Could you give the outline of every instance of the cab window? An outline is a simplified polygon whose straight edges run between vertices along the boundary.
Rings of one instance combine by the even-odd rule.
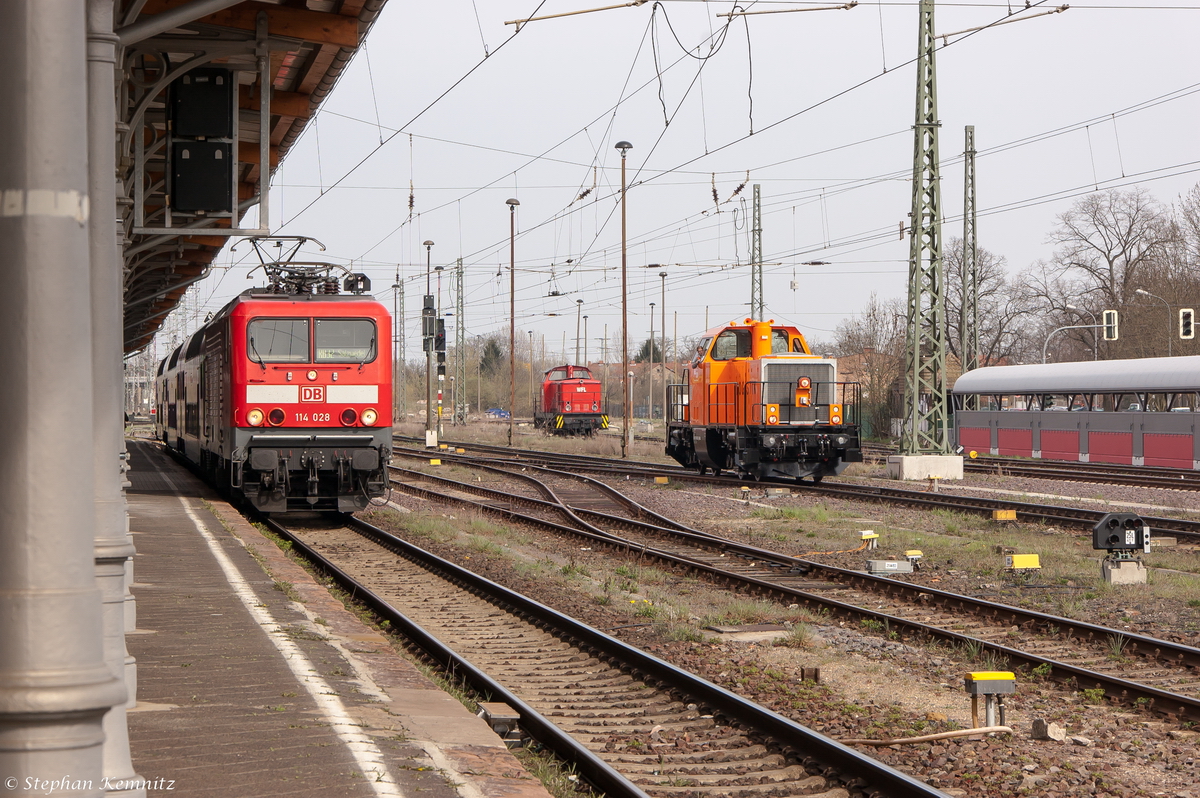
[[[247,356],[252,360],[259,363],[309,363],[309,325],[307,319],[258,318],[250,321],[247,328]]]
[[[722,361],[740,357],[749,357],[751,353],[750,330],[737,329],[739,330],[727,330],[718,335],[712,349],[712,360]]]
[[[315,324],[315,363],[360,363],[372,361],[377,353],[376,330],[374,321],[366,319],[353,319],[336,318],[332,319],[316,319]]]
[[[568,378],[568,374],[567,370],[563,368],[551,370],[548,378],[553,381],[564,380]]]
[[[806,353],[802,341],[802,339],[798,337],[794,337],[792,340],[792,353]]]
[[[789,337],[786,330],[773,330],[771,340],[771,354],[787,353],[789,350]]]
[[[592,376],[589,369],[585,368],[576,367],[572,369],[572,378],[579,379],[591,379]]]

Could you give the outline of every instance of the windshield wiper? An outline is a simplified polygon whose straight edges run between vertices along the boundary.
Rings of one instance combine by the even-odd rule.
[[[264,362],[261,356],[257,351],[255,344],[255,340],[253,336],[250,336],[249,341],[250,347],[253,354],[257,359],[256,361],[264,373],[266,371]]]
[[[372,336],[372,338],[367,351],[363,359],[359,362],[358,371],[362,372],[367,361],[370,360],[375,350],[376,342],[376,338]]]

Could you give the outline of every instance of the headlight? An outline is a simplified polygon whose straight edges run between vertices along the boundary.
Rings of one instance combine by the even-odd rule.
[[[377,420],[378,416],[376,409],[368,408],[363,411],[361,418],[363,424],[367,426],[373,426]]]
[[[840,425],[842,422],[842,417],[838,415],[833,415],[830,419],[830,423],[836,425]]]
[[[769,447],[774,447],[776,444],[776,439],[773,435],[765,439],[765,444]]]
[[[279,426],[285,421],[285,414],[283,410],[279,408],[275,408],[270,411],[268,415],[268,420],[272,426]]]
[[[318,372],[315,370],[309,370],[306,375],[310,381],[315,381],[318,376]]]
[[[848,438],[845,436],[837,436],[836,441],[837,445],[844,446],[848,442]]]
[[[598,404],[595,402],[593,402],[591,407],[592,411],[597,411],[598,409]]]
[[[801,377],[799,381],[799,387],[803,389],[808,389],[811,385],[811,381],[809,377]]]
[[[249,425],[257,427],[263,423],[264,417],[263,411],[259,409],[252,409],[247,414],[247,421]]]
[[[572,408],[571,402],[570,404],[569,402],[565,404],[565,411],[567,412],[571,412]]]
[[[353,425],[357,419],[357,414],[355,410],[351,408],[347,408],[342,411],[340,418],[342,424],[346,426]]]

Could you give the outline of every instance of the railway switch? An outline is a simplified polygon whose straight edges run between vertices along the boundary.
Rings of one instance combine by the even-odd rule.
[[[985,697],[985,726],[1005,725],[1005,710],[1003,702],[1003,695],[1015,693],[1015,674],[1011,672],[984,671],[967,673],[964,680],[966,692],[972,697],[972,726],[979,729],[978,708],[978,699],[981,694]],[[997,713],[999,722],[997,725]]]

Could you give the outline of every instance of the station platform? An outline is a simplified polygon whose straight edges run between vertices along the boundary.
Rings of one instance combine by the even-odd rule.
[[[151,442],[130,440],[129,511],[135,546],[133,595],[136,599],[137,628],[127,635],[128,651],[137,661],[137,704],[127,713],[132,762],[150,794],[168,790],[203,796],[391,796],[431,798],[550,798],[542,783],[531,777],[488,725],[427,679],[380,634],[363,623],[313,578],[199,480]]]

